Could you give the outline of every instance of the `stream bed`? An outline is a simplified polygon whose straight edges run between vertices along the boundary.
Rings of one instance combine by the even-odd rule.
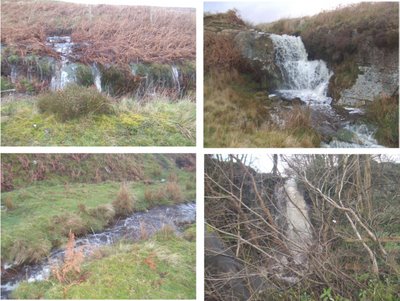
[[[172,227],[179,236],[184,225],[194,223],[196,219],[196,203],[190,203],[181,204],[170,206],[160,206],[141,212],[136,212],[124,219],[119,220],[112,226],[102,232],[90,234],[76,239],[75,248],[82,247],[86,256],[88,256],[97,248],[115,243],[122,239],[134,242],[140,240],[143,230],[150,237],[166,225]],[[11,266],[6,266],[2,269],[1,280],[1,299],[8,299],[12,291],[23,281],[33,282],[47,279],[50,275],[52,266],[59,264],[64,260],[65,249],[57,249],[52,251],[48,258],[37,264],[25,265],[17,267]]]

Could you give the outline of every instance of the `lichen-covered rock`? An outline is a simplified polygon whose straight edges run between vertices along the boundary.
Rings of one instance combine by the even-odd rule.
[[[361,106],[372,101],[383,94],[386,95],[392,95],[398,89],[399,79],[399,64],[398,49],[389,49],[379,48],[373,45],[371,41],[365,41],[360,48],[356,57],[356,63],[359,69],[358,76],[355,83],[350,88],[342,90],[337,104],[355,106]]]

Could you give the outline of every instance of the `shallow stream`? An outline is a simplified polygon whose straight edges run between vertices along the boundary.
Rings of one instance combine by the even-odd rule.
[[[89,256],[97,248],[115,243],[122,239],[130,241],[140,241],[143,231],[150,237],[166,225],[172,227],[178,235],[182,232],[182,227],[187,224],[194,223],[196,219],[196,203],[188,203],[170,206],[159,206],[146,211],[133,213],[132,215],[124,219],[117,221],[114,225],[100,233],[95,233],[82,237],[76,239],[75,248],[82,247],[86,256]],[[51,266],[59,264],[64,260],[65,249],[58,249],[52,251],[48,258],[37,264],[18,266],[20,267],[8,266],[2,268],[1,280],[1,299],[8,299],[12,291],[23,281],[33,282],[47,279],[50,275]]]

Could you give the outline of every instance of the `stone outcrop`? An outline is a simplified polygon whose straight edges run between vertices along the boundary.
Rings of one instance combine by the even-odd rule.
[[[229,36],[234,42],[235,48],[239,49],[241,56],[250,69],[248,73],[251,74],[254,79],[260,83],[262,89],[265,89],[271,91],[278,87],[282,81],[282,76],[279,68],[275,63],[274,56],[275,56],[273,43],[268,33],[241,24],[229,23],[229,20],[224,20],[223,15],[216,15],[214,16],[206,16],[204,21],[205,25],[204,27],[205,33],[209,32],[215,34]]]
[[[342,91],[337,104],[353,106],[362,106],[378,97],[382,95],[392,95],[398,90],[399,82],[399,63],[398,50],[381,49],[368,43],[364,43],[362,51],[359,52],[356,59],[359,71],[355,84],[351,87]]]

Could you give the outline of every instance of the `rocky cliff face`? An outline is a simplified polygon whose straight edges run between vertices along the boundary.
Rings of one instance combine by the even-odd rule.
[[[382,95],[392,95],[398,91],[399,77],[399,61],[398,50],[384,49],[376,47],[371,43],[367,42],[362,45],[361,51],[357,54],[356,61],[359,72],[355,83],[349,88],[343,90],[340,94],[341,96],[338,100],[338,104],[354,106],[362,106],[378,97]]]
[[[205,36],[208,34],[216,35],[222,37],[229,37],[233,42],[233,47],[238,50],[243,61],[243,69],[247,69],[254,79],[258,81],[263,89],[272,90],[278,86],[282,81],[281,74],[274,60],[274,47],[272,41],[266,32],[260,31],[245,25],[237,20],[235,22],[227,17],[229,13],[225,14],[221,14],[206,16],[204,23]]]

